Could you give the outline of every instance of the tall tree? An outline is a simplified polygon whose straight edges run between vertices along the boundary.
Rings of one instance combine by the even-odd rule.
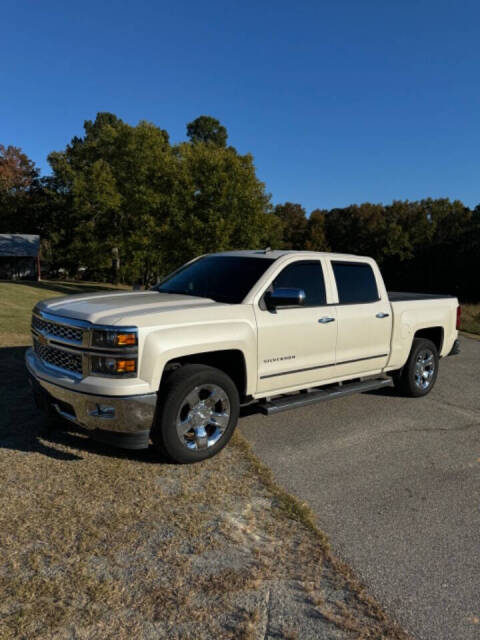
[[[133,128],[112,114],[100,113],[94,121],[85,121],[85,136],[74,138],[64,151],[50,154],[49,159],[56,183],[65,201],[65,225],[57,244],[71,272],[75,273],[79,265],[88,267],[88,276],[128,280],[140,279],[147,282],[200,253],[234,248],[259,247],[271,238],[278,237],[278,230],[270,211],[269,196],[256,176],[252,156],[238,154],[235,149],[216,144],[210,139],[202,140],[199,133],[192,134],[194,141],[171,147],[167,132],[147,122],[141,122]]]
[[[201,115],[187,125],[187,135],[192,143],[199,143],[197,142],[210,143],[219,147],[225,147],[228,136],[226,128],[216,119],[210,116]]]
[[[96,273],[110,273],[114,279],[139,277],[143,270],[138,255],[132,256],[132,237],[137,236],[140,230],[150,228],[159,229],[165,209],[165,202],[169,176],[168,166],[172,164],[167,132],[147,122],[141,122],[134,128],[112,114],[99,113],[94,121],[86,121],[84,138],[74,138],[64,151],[50,154],[49,159],[55,178],[63,193],[68,194],[70,205],[66,213],[69,219],[66,228],[67,259],[71,270],[75,271],[80,266],[87,266],[92,276]],[[157,250],[158,262],[161,258]]]
[[[38,172],[34,164],[20,148],[11,145],[7,146],[0,144],[0,193],[10,193],[28,190],[33,184],[38,177]]]
[[[296,203],[287,202],[275,206],[274,210],[274,214],[280,219],[283,224],[284,229],[283,234],[283,247],[289,249],[304,249],[305,247],[308,224],[305,210],[301,205]]]
[[[14,146],[0,145],[0,232],[8,233],[10,232],[39,233],[39,222],[35,213],[35,206],[36,196],[40,185],[39,178],[39,173],[34,164],[22,150]]]
[[[269,226],[269,196],[265,191],[264,184],[257,179],[251,154],[240,155],[233,149],[198,142],[180,144],[173,150],[177,161],[178,177],[172,206],[175,216],[170,216],[170,227],[166,230],[168,251],[171,262],[177,264],[198,254],[229,249],[259,247],[275,235],[275,225]]]
[[[325,220],[328,211],[319,209],[315,209],[310,215],[308,219],[305,248],[312,251],[329,251],[329,246],[326,235]]]

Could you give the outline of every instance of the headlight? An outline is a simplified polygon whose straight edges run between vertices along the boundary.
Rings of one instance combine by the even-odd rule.
[[[119,376],[130,377],[135,376],[137,369],[137,358],[131,358],[107,356],[101,356],[91,355],[91,373],[112,376]]]
[[[107,348],[113,348],[136,347],[138,343],[137,330],[124,330],[126,329],[112,330],[94,329],[92,336],[92,346]]]
[[[135,328],[125,327],[114,328],[104,327],[93,328],[91,340],[91,346],[106,352],[97,354],[90,352],[89,356],[90,362],[90,374],[95,375],[121,377],[135,377],[137,373],[137,359],[138,333]]]

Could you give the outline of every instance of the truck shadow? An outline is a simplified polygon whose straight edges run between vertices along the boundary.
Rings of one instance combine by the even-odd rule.
[[[82,453],[93,453],[107,457],[124,458],[132,459],[147,463],[167,463],[152,446],[147,450],[134,451],[119,449],[96,442],[88,437],[82,429],[66,423],[65,429],[59,429],[48,423],[36,406],[31,392],[24,361],[25,347],[2,347],[0,351],[0,369],[2,373],[2,380],[0,384],[0,449],[9,449],[22,452],[37,453],[56,459],[73,461],[82,459]]]
[[[398,390],[393,387],[385,387],[383,388],[377,389],[365,392],[364,391],[365,395],[371,395],[393,397],[393,396],[397,397],[400,395],[398,391]]]

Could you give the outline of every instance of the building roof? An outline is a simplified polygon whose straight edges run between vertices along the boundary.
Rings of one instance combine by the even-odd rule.
[[[0,256],[31,257],[37,257],[39,252],[40,242],[40,235],[20,234],[0,234]]]

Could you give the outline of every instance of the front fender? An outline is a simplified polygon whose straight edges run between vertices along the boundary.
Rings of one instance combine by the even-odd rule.
[[[205,352],[211,352],[227,350],[238,350],[244,355],[246,374],[246,391],[247,395],[255,394],[257,377],[257,352],[255,327],[248,321],[241,321],[223,320],[200,325],[184,325],[167,327],[150,330],[144,338],[140,370],[140,378],[149,381],[151,388],[157,390],[166,364],[173,359]]]

